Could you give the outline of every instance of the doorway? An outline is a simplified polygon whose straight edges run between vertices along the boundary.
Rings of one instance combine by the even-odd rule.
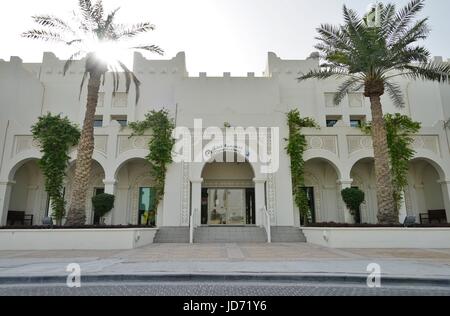
[[[256,223],[255,204],[255,190],[252,188],[241,189],[233,188],[204,188],[202,191],[202,208],[201,221],[202,225],[223,225],[236,226],[253,225]]]

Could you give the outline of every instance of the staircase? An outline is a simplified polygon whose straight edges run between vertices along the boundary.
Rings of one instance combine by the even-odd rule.
[[[189,243],[189,227],[160,227],[157,232],[154,239],[154,243]]]
[[[194,243],[267,243],[267,235],[265,229],[257,226],[200,226],[195,229],[194,234]],[[160,227],[154,238],[154,243],[189,243],[189,227]],[[306,242],[306,239],[301,230],[295,227],[273,226],[271,228],[272,243],[277,243]]]
[[[195,229],[194,236],[194,243],[266,243],[267,241],[266,233],[265,229],[260,227],[254,226],[203,226]]]
[[[272,242],[275,243],[283,243],[306,242],[306,238],[303,233],[300,229],[296,227],[278,226],[272,226],[271,228],[271,232]]]

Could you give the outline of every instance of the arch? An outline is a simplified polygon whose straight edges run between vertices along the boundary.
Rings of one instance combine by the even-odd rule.
[[[355,166],[356,165],[361,161],[367,159],[374,159],[374,153],[373,149],[363,149],[365,150],[360,150],[350,156],[345,165],[349,168],[345,170],[345,175],[347,179],[351,179],[351,175],[350,177],[351,172]]]
[[[200,163],[195,163],[190,166],[192,166],[191,171],[191,179],[202,179],[202,174],[204,169],[206,165],[214,161],[219,155],[223,155],[225,153],[231,153],[235,154],[248,164],[252,168],[253,174],[255,179],[265,179],[267,175],[261,173],[260,164],[258,163],[251,162],[245,157],[241,154],[235,151],[227,151],[223,150],[225,151],[218,152],[207,161],[204,161]]]
[[[342,179],[344,167],[343,167],[341,162],[338,157],[334,155],[330,155],[328,151],[318,150],[310,150],[305,153],[304,158],[305,163],[314,160],[321,160],[325,161],[331,165],[334,169],[338,177],[338,179]]]
[[[45,183],[43,174],[38,164],[38,159],[30,158],[21,161],[14,166],[13,172],[11,175],[13,183],[8,201],[7,210],[21,211],[24,212],[28,215],[34,215],[33,224],[40,223],[45,214],[47,199],[47,194],[45,190]]]
[[[14,177],[15,174],[20,167],[26,163],[32,160],[37,160],[41,159],[42,155],[39,151],[35,150],[29,150],[18,155],[11,161],[9,165],[10,167],[6,169],[6,177],[5,182],[12,181]]]
[[[119,156],[115,163],[114,163],[113,167],[110,171],[109,169],[110,174],[106,174],[106,178],[109,179],[117,179],[117,175],[121,168],[127,163],[135,159],[143,159],[145,160],[149,153],[149,151],[145,149],[135,149],[126,152]]]
[[[315,158],[308,157],[305,163],[305,186],[314,188],[314,202],[315,222],[340,222],[342,217],[339,202],[339,196],[340,192],[338,187],[338,183],[341,175],[339,167],[334,162],[329,159],[320,156]]]
[[[414,156],[411,160],[411,162],[413,162],[419,160],[423,160],[429,163],[435,168],[439,175],[441,180],[443,181],[447,179],[450,179],[450,171],[447,170],[443,167],[445,164],[441,159],[436,157],[436,155],[425,150],[416,150],[416,154]]]
[[[420,214],[426,213],[431,210],[439,210],[448,209],[448,198],[444,193],[442,185],[442,182],[445,176],[444,171],[437,162],[428,158],[420,157],[416,157],[411,160],[409,168],[407,194],[407,211],[410,215],[414,215],[418,219],[420,218]]]
[[[360,159],[353,164],[350,170],[350,177],[353,181],[352,186],[357,187],[365,193],[365,203],[362,204],[360,209],[361,221],[362,223],[375,224],[377,223],[377,208],[376,181],[374,171],[374,158],[369,156]]]

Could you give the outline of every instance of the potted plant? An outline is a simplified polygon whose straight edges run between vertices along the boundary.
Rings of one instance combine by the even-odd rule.
[[[344,202],[349,210],[352,216],[354,217],[355,223],[360,224],[361,222],[360,206],[364,202],[365,198],[365,196],[364,192],[357,188],[348,188],[341,191],[342,198]]]
[[[95,196],[92,198],[92,202],[95,214],[100,218],[102,219],[101,223],[104,223],[104,218],[114,207],[114,202],[115,198],[114,195],[104,193]]]

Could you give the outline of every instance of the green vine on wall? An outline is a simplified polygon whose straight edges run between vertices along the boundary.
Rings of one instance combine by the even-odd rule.
[[[393,182],[394,190],[394,197],[397,209],[399,209],[403,198],[403,193],[408,184],[408,173],[410,160],[414,157],[415,153],[414,149],[412,147],[414,140],[414,135],[421,129],[421,123],[413,121],[410,117],[398,113],[394,114],[386,114],[384,117],[385,124],[387,132],[387,138]],[[368,134],[371,134],[371,127],[370,123],[362,127],[363,131]]]
[[[32,126],[31,130],[33,135],[34,140],[39,141],[43,156],[39,161],[39,165],[45,177],[45,188],[51,200],[52,215],[59,223],[65,215],[65,203],[63,193],[63,182],[66,175],[66,171],[70,157],[68,155],[69,149],[78,143],[80,136],[80,131],[78,127],[69,121],[68,117],[62,117],[59,115],[54,116],[49,113],[47,115],[39,117],[38,122]]]
[[[153,110],[145,115],[145,120],[130,123],[130,127],[134,131],[131,137],[135,136],[144,135],[145,132],[150,131],[151,135],[148,147],[150,152],[147,159],[151,166],[151,175],[155,182],[155,212],[164,194],[164,190],[167,168],[172,162],[172,151],[175,141],[172,136],[172,132],[176,126],[173,121],[169,116],[169,112],[164,109],[157,111]]]
[[[303,156],[307,148],[307,143],[306,138],[302,133],[302,128],[317,128],[318,126],[314,120],[310,118],[301,118],[300,114],[298,110],[292,110],[287,114],[287,118],[289,130],[289,138],[285,140],[288,142],[286,149],[291,161],[291,170],[293,190],[294,199],[296,204],[299,209],[301,218],[304,224],[311,222],[312,216],[306,192],[304,189],[305,185],[304,170],[304,164],[305,164]]]

